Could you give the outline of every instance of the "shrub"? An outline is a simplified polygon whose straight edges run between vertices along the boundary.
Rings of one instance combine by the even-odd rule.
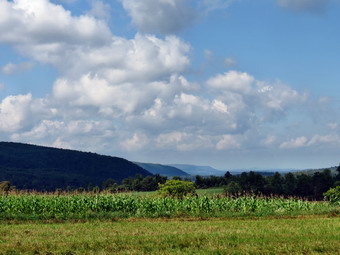
[[[160,194],[165,197],[169,197],[182,199],[184,197],[190,194],[191,195],[196,195],[195,187],[194,183],[190,182],[191,181],[173,180],[168,180],[163,184],[159,184],[159,194]]]
[[[9,181],[3,181],[1,182],[0,183],[0,195],[1,193],[6,194],[8,194],[9,190],[10,192],[11,186]]]
[[[339,204],[340,206],[340,186],[336,186],[335,188],[332,188],[328,190],[328,191],[323,194],[325,198],[326,199],[330,201],[330,203],[337,204]]]
[[[236,196],[242,192],[242,188],[240,184],[236,182],[232,181],[224,188],[224,193],[228,196]]]

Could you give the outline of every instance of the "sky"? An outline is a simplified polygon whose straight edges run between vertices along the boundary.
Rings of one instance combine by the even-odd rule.
[[[98,0],[0,0],[0,141],[12,141],[86,151],[121,157],[134,161],[168,164],[180,163],[211,166],[221,169],[300,169],[338,166],[340,158],[340,0]]]

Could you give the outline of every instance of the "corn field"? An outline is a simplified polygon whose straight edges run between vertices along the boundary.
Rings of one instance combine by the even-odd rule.
[[[154,197],[143,197],[131,195],[93,194],[45,195],[37,194],[28,194],[24,195],[14,195],[0,196],[0,219],[78,219],[128,217],[217,217],[240,216],[290,215],[305,214],[310,214],[322,212],[329,212],[335,209],[329,203],[323,202],[311,202],[300,199],[291,198],[289,199],[269,197],[262,197],[248,196],[235,198],[227,197],[217,197],[213,198],[208,196],[192,197],[181,199]]]

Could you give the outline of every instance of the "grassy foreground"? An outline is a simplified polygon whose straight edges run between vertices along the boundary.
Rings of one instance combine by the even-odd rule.
[[[103,221],[75,222],[65,222],[61,224],[52,223],[48,224],[40,222],[12,224],[4,223],[0,224],[0,254],[6,255],[23,254],[63,254],[67,255],[80,254],[208,254],[339,254],[340,248],[340,217],[309,216],[307,217],[285,218],[272,218],[242,219],[238,218],[220,219],[211,219],[206,221],[175,219],[127,219],[114,222]]]

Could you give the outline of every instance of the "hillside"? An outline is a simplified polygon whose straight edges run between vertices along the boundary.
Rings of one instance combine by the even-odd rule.
[[[110,178],[119,182],[124,178],[138,174],[145,176],[152,174],[133,163],[121,158],[100,155],[93,153],[31,145],[27,144],[4,142],[0,142],[0,180],[7,180],[20,189],[53,190],[57,188],[65,188],[69,186],[73,188],[82,187],[86,187],[90,184],[101,186],[102,182]]]
[[[314,169],[309,169],[296,171],[292,172],[296,175],[305,174],[311,176],[315,173],[318,172],[322,172],[327,169],[329,169],[330,170],[332,175],[335,176],[337,173],[337,168],[339,167],[328,167],[330,168]]]
[[[222,176],[224,175],[226,171],[224,171],[218,170],[209,166],[200,166],[184,164],[172,164],[168,166],[172,166],[175,167],[189,174],[194,176],[195,175],[208,176],[212,175],[217,176]]]
[[[136,164],[153,174],[159,174],[163,176],[166,176],[170,178],[174,176],[186,177],[191,175],[175,167],[166,165],[156,164],[147,163],[133,162]]]

